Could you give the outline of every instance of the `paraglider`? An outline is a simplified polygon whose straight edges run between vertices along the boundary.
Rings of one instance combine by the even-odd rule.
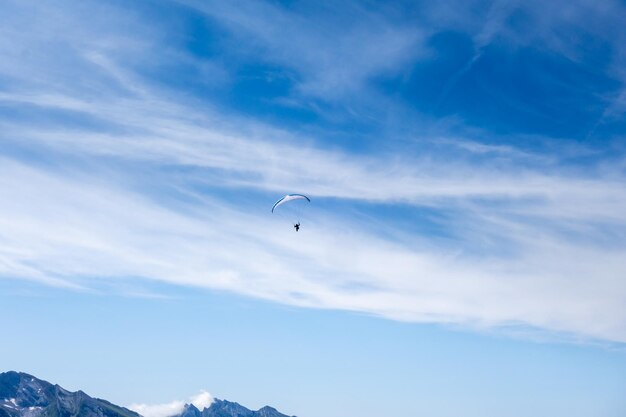
[[[301,194],[287,194],[276,202],[272,208],[272,213],[276,213],[289,220],[293,225],[294,229],[298,232],[301,226],[300,222],[301,212],[303,204],[308,204],[310,201],[309,197]]]

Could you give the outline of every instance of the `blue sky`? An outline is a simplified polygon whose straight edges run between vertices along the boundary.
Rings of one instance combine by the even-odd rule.
[[[205,391],[256,408],[268,403],[298,417],[371,416],[392,412],[428,416],[624,415],[626,383],[626,70],[626,7],[620,2],[435,2],[161,1],[7,1],[0,6],[0,325],[12,336],[0,348],[0,368],[22,370],[121,404],[168,405]],[[291,191],[312,197],[297,234],[287,219],[269,213],[273,202]]]

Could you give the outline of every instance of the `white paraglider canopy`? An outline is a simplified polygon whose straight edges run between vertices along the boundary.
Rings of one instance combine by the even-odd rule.
[[[291,201],[298,200],[306,200],[310,203],[310,199],[306,196],[301,194],[287,194],[276,202],[272,208],[272,213],[278,207],[282,205]]]

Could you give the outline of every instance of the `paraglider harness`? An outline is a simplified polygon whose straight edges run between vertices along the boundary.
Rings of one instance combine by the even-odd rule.
[[[297,232],[298,232],[300,227],[300,223],[299,222],[295,224],[294,227],[296,231]]]

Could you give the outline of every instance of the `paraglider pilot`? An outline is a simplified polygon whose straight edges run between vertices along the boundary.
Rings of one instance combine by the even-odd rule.
[[[295,224],[294,227],[296,231],[297,232],[298,232],[300,227],[300,223],[299,222]]]

